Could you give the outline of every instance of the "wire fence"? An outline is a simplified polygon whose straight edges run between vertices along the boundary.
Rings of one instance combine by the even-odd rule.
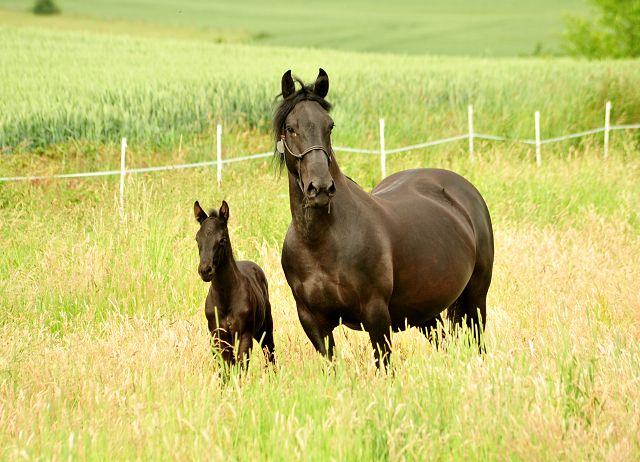
[[[608,157],[609,132],[615,130],[636,129],[640,128],[640,124],[618,125],[610,125],[610,119],[611,103],[607,101],[605,113],[605,126],[586,131],[553,138],[541,139],[540,134],[540,113],[535,111],[535,139],[520,139],[476,133],[473,130],[473,106],[468,106],[468,120],[469,128],[466,134],[389,150],[385,150],[385,126],[384,119],[380,119],[380,150],[370,150],[333,146],[333,151],[379,155],[381,159],[381,175],[383,179],[386,175],[386,155],[468,139],[470,160],[474,162],[474,139],[482,139],[536,145],[536,165],[541,166],[541,146],[547,144],[604,132],[604,158]],[[216,160],[196,163],[127,169],[125,161],[127,143],[126,138],[122,138],[121,151],[121,166],[120,170],[37,176],[0,177],[0,182],[34,180],[57,178],[75,178],[120,175],[120,204],[122,210],[124,203],[124,179],[127,174],[142,173],[202,167],[217,165],[217,183],[222,181],[222,166],[226,164],[263,158],[271,156],[274,152],[269,152],[241,157],[222,159],[221,150],[222,125],[217,125],[216,148],[217,153]]]

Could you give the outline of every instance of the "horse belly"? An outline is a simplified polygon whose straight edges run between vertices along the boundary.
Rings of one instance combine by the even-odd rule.
[[[394,248],[394,286],[389,305],[393,324],[400,324],[401,329],[406,324],[413,325],[420,324],[436,316],[451,305],[463,291],[472,275],[475,264],[475,243],[472,233],[454,221],[445,217],[441,217],[440,226],[423,226],[402,234],[403,238]]]

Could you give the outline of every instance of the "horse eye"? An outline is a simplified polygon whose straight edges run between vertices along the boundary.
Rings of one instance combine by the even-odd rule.
[[[223,238],[220,240],[220,244],[225,244],[227,240],[225,239],[227,238]]]
[[[288,126],[287,125],[286,130],[289,131],[291,133],[295,132],[294,131],[292,127]]]

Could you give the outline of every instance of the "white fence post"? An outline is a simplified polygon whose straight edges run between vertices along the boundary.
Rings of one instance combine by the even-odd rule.
[[[606,104],[605,124],[604,145],[604,158],[606,159],[608,156],[608,144],[609,140],[610,120],[611,103],[609,100]]]
[[[123,216],[124,213],[124,192],[125,166],[125,154],[127,145],[126,138],[122,138],[121,145],[121,168],[120,191],[120,211]]]
[[[222,127],[219,123],[219,125],[217,125],[217,177],[218,185],[222,184],[221,183],[222,168],[221,155],[221,143]]]
[[[469,144],[470,158],[473,163],[474,160],[474,151],[473,138],[474,140],[473,133],[473,106],[469,104],[468,109],[468,113],[469,135]]]
[[[385,125],[384,119],[380,119],[380,134],[381,156],[381,161],[382,179],[386,178],[386,162],[385,143],[385,139],[384,135]]]
[[[539,111],[535,111],[535,120],[536,142],[536,157],[537,167],[541,166],[541,158],[540,149],[541,145],[540,138],[540,115]]]

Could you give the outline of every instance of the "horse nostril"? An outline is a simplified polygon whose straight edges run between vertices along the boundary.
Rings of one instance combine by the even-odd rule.
[[[333,180],[329,188],[328,189],[328,195],[330,196],[334,196],[336,191],[335,182],[334,184]]]
[[[317,190],[313,184],[313,183],[310,182],[307,188],[307,196],[310,197],[314,197],[316,196],[318,191]]]

